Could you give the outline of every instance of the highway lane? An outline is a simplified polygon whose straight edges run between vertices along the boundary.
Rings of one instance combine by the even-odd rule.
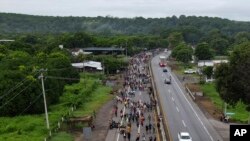
[[[164,73],[159,66],[159,55],[152,59],[151,64],[154,77],[160,100],[163,110],[165,113],[167,122],[170,128],[170,132],[173,140],[177,140],[177,136],[178,132],[182,131],[186,131],[190,133],[194,141],[213,141],[222,140],[221,138],[200,110],[185,92],[179,81],[177,79],[175,75],[171,73],[169,68],[167,73]],[[164,80],[167,75],[172,77],[172,82],[170,85],[164,84]],[[170,54],[169,52],[163,55],[169,56]]]

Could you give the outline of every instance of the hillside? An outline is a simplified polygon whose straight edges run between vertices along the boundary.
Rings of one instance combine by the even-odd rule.
[[[0,34],[17,33],[53,33],[76,32],[84,32],[97,33],[105,35],[118,34],[144,34],[163,35],[167,35],[171,32],[181,30],[185,32],[193,33],[195,37],[196,36],[203,35],[210,31],[215,29],[219,29],[223,33],[230,36],[235,35],[235,33],[242,31],[250,32],[250,22],[231,21],[227,19],[215,18],[207,17],[185,16],[183,15],[179,17],[174,16],[170,17],[162,18],[145,18],[141,17],[131,18],[100,17],[63,17],[41,16],[37,16],[18,14],[4,13],[0,13]]]

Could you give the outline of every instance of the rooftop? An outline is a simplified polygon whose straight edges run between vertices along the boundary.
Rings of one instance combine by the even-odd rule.
[[[108,47],[90,47],[86,48],[83,48],[84,51],[124,51],[125,49],[124,48],[120,48]]]

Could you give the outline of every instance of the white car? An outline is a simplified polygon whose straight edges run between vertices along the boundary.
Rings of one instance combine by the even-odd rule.
[[[192,139],[189,133],[187,132],[179,132],[178,135],[178,141],[192,141]]]
[[[186,74],[191,74],[196,73],[196,70],[192,69],[188,69],[183,72]]]

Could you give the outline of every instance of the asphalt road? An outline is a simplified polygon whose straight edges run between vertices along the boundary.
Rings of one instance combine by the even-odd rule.
[[[154,74],[154,79],[159,96],[161,105],[164,112],[164,119],[167,123],[170,131],[171,137],[173,141],[177,141],[178,140],[177,136],[178,132],[189,132],[193,140],[194,141],[218,141],[218,140],[222,141],[222,139],[217,132],[212,126],[208,120],[197,106],[185,91],[183,87],[175,75],[171,71],[169,67],[167,73],[163,71],[159,66],[159,55],[153,58],[151,62],[152,70],[153,76]],[[164,84],[164,78],[171,76],[172,82],[171,84]],[[171,52],[163,53],[167,58]]]

